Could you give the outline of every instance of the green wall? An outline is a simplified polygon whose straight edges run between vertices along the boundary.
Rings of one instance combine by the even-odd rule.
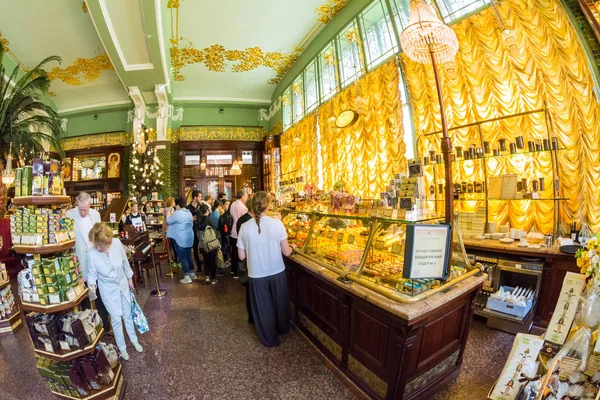
[[[118,110],[99,112],[101,111],[89,113],[70,116],[66,116],[68,119],[66,137],[71,137],[99,133],[118,131],[131,131],[131,123],[127,123],[128,111],[126,110]]]

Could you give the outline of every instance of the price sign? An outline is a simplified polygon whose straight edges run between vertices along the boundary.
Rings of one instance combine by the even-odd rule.
[[[343,232],[339,232],[337,237],[337,241],[341,243],[342,242],[344,237],[344,233]]]
[[[327,236],[329,239],[333,239],[334,231],[329,231]]]
[[[382,240],[377,240],[375,246],[376,250],[384,250],[385,248],[385,242]]]
[[[392,218],[393,214],[393,209],[389,208],[390,209],[385,209],[384,213],[384,217],[387,218]]]
[[[450,251],[451,239],[451,226],[447,225],[430,225],[426,224],[422,225],[415,224],[406,226],[406,244],[404,254],[404,261],[403,278],[412,279],[422,279],[431,278],[443,279],[447,276],[449,269],[449,265],[448,260]]]
[[[398,243],[394,243],[392,247],[392,253],[397,255],[401,255],[403,251],[403,249],[402,244]]]
[[[354,244],[355,240],[355,236],[353,235],[349,235],[347,241],[348,244]]]

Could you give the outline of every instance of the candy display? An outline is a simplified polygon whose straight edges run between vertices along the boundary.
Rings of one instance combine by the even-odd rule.
[[[81,398],[90,396],[101,390],[111,387],[112,383],[117,377],[115,370],[111,368],[109,360],[104,352],[99,345],[91,354],[77,359],[71,362],[59,362],[43,357],[39,357],[37,361],[37,368],[42,378],[52,391],[58,393],[76,398]]]
[[[0,319],[5,319],[11,316],[16,309],[15,305],[14,296],[11,290],[10,286],[7,286],[0,290]]]
[[[102,328],[102,322],[96,310],[87,310],[79,312],[70,312],[64,315],[50,314],[30,313],[26,315],[26,320],[34,346],[38,349],[53,353],[59,353],[63,351],[68,351],[79,350],[94,342]]]
[[[11,231],[13,243],[19,245],[24,245],[41,246],[51,244],[58,244],[75,239],[74,231],[74,220],[64,217],[64,210],[56,207],[30,207],[21,207],[16,210],[14,214],[10,216]]]
[[[84,288],[81,279],[81,273],[78,261],[74,255],[61,255],[59,256],[44,258],[38,257],[28,260],[28,267],[20,272],[18,276],[19,291],[22,301],[30,303],[38,303],[42,305],[57,304],[74,299],[83,292]]]

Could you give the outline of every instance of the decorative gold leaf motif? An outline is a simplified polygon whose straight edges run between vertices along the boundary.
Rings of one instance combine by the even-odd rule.
[[[8,47],[9,41],[5,38],[2,35],[1,30],[0,32],[0,43],[4,49],[4,51],[8,51]]]
[[[180,70],[187,65],[192,64],[203,63],[212,72],[225,72],[227,68],[226,61],[237,62],[230,67],[232,72],[247,72],[262,66],[275,70],[276,76],[267,82],[271,84],[278,84],[306,47],[303,45],[309,43],[318,31],[318,25],[328,23],[350,0],[329,0],[327,4],[319,7],[316,11],[320,16],[316,25],[312,27],[306,37],[302,40],[301,45],[295,46],[291,53],[275,52],[265,52],[258,47],[251,47],[244,50],[227,50],[222,45],[216,44],[201,50],[195,48],[190,41],[183,49],[179,47],[181,41],[187,40],[179,36],[179,8],[181,4],[180,0],[169,0],[167,5],[171,13],[171,36],[170,40],[171,46],[170,52],[173,70],[174,81],[185,81],[185,77]]]
[[[63,140],[63,150],[74,150],[99,147],[108,146],[130,146],[133,142],[133,133],[127,133],[123,132],[115,132],[68,138]]]
[[[262,141],[264,137],[264,130],[260,127],[243,127],[221,126],[198,126],[194,127],[180,127],[178,141],[211,140],[228,140],[251,141]],[[176,141],[176,138],[172,136],[172,141]]]
[[[55,97],[56,95],[56,93],[52,91],[49,91],[48,94],[49,97]]]
[[[328,3],[319,7],[314,11],[319,14],[318,21],[322,23],[322,24],[326,24],[330,22],[337,14],[342,8],[348,4],[349,0],[329,0]]]
[[[113,67],[107,54],[104,54],[87,59],[81,58],[76,59],[73,64],[65,68],[55,67],[49,71],[48,76],[50,80],[60,79],[62,81],[67,84],[76,86],[79,85],[96,80],[100,77],[101,71],[109,70],[113,70]]]
[[[88,13],[88,9],[87,5],[85,1],[83,1],[82,4],[82,10],[84,13]]]

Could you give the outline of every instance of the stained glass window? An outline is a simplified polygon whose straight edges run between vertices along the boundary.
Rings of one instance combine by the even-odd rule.
[[[353,21],[338,35],[337,40],[339,48],[340,58],[339,63],[341,70],[341,80],[342,86],[346,86],[353,82],[361,74],[362,58],[361,40],[358,29],[358,25]]]
[[[304,116],[304,97],[303,78],[301,73],[293,82],[291,87],[292,95],[293,122],[295,123],[301,120]]]
[[[362,31],[366,45],[366,56],[367,68],[371,68],[380,63],[397,51],[397,44],[389,16],[386,9],[380,0],[376,0],[360,14],[360,19]]]
[[[318,104],[319,97],[318,95],[317,72],[316,60],[313,60],[306,68],[304,72],[304,83],[306,114],[314,109],[315,109]]]
[[[283,125],[283,129],[286,130],[292,125],[292,114],[291,91],[291,87],[289,87],[283,92],[281,102],[282,100]]]
[[[335,94],[338,90],[337,75],[337,54],[333,40],[322,50],[319,56],[320,84],[321,102],[324,102]]]
[[[441,16],[446,23],[449,23],[459,18],[490,4],[491,0],[435,0]]]

